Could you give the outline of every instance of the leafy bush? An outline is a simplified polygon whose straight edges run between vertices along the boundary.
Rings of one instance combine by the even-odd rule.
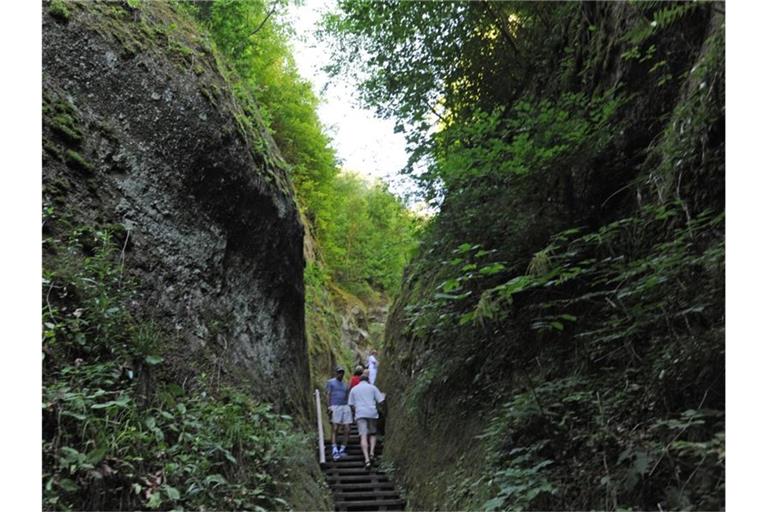
[[[122,230],[79,228],[60,238],[48,237],[43,302],[44,389],[43,394],[43,482],[44,508],[52,510],[170,508],[288,509],[281,484],[290,460],[308,440],[296,428],[290,417],[273,413],[267,404],[258,404],[239,389],[219,388],[213,397],[203,374],[194,389],[187,389],[152,374],[163,369],[163,335],[153,323],[138,320],[125,308],[132,295],[132,284],[124,275],[118,251],[127,240]]]

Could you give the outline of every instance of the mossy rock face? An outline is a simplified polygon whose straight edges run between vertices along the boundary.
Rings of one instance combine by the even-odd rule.
[[[83,142],[83,132],[79,116],[74,107],[66,100],[62,99],[50,94],[44,95],[43,112],[43,116],[44,124],[48,126],[57,137],[61,139],[64,144],[71,147],[77,147]]]
[[[65,114],[61,114],[53,118],[53,123],[51,128],[64,138],[68,142],[75,145],[82,142],[82,132],[75,127],[74,128],[74,123],[71,117]]]
[[[63,152],[62,148],[56,144],[49,140],[44,139],[42,144],[44,152],[44,159],[48,155],[59,161],[64,161]]]
[[[67,149],[64,155],[65,163],[70,167],[77,170],[90,174],[94,172],[93,166],[79,153],[71,149]]]
[[[187,353],[173,364],[180,369],[191,361],[215,358],[198,351],[205,344],[202,311],[213,310],[217,317],[233,317],[232,322],[222,326],[222,337],[237,341],[229,346],[222,375],[242,375],[242,383],[261,392],[288,413],[303,419],[309,416],[309,374],[304,335],[303,300],[303,228],[290,189],[280,185],[287,180],[284,168],[270,167],[281,160],[279,154],[269,154],[275,147],[263,125],[243,131],[237,118],[243,110],[210,49],[191,21],[177,14],[171,2],[142,2],[135,12],[121,2],[79,2],[66,5],[72,14],[65,27],[46,11],[43,20],[44,159],[43,177],[45,198],[70,213],[77,224],[122,225],[110,234],[116,243],[133,246],[125,267],[140,283],[149,314],[160,316],[172,325]],[[274,380],[275,372],[286,365],[295,368],[288,384]],[[57,180],[67,180],[69,189],[56,185]],[[213,294],[221,294],[226,300],[211,300]]]

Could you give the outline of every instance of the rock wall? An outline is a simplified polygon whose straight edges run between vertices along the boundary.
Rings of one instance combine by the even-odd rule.
[[[564,164],[574,202],[569,206],[553,173],[489,183],[475,216],[469,216],[449,194],[408,270],[387,322],[380,385],[388,394],[387,454],[408,494],[410,508],[430,510],[520,509],[559,510],[639,508],[715,509],[724,507],[724,443],[724,381],[724,262],[714,257],[705,264],[688,264],[692,270],[664,288],[682,310],[701,301],[700,316],[675,326],[667,322],[658,297],[645,291],[638,299],[654,322],[638,323],[637,337],[618,336],[607,357],[597,352],[599,333],[622,332],[609,321],[624,314],[592,307],[568,311],[580,332],[563,322],[546,332],[534,324],[545,314],[528,315],[527,305],[547,302],[547,315],[585,291],[581,287],[597,278],[590,276],[550,294],[519,293],[483,318],[467,324],[456,320],[467,310],[480,310],[485,292],[503,280],[482,287],[467,279],[472,309],[433,299],[442,282],[456,276],[450,263],[461,243],[500,251],[495,258],[514,270],[504,278],[536,276],[536,256],[548,258],[548,245],[559,231],[579,226],[590,234],[623,217],[643,225],[642,208],[676,200],[687,222],[706,209],[720,213],[724,203],[724,17],[721,4],[664,4],[657,16],[669,24],[641,44],[631,42],[630,27],[652,26],[632,4],[584,2],[578,8],[583,18],[552,19],[551,31],[561,30],[576,58],[552,53],[553,61],[573,64],[572,77],[538,62],[531,92],[537,98],[575,89],[588,95],[599,94],[619,84],[627,99],[611,124],[611,144],[593,159]],[[612,259],[638,260],[681,240],[670,229],[629,234],[606,254],[597,252],[596,269],[609,273]],[[713,223],[712,233],[698,236],[679,262],[722,250],[723,231]],[[667,434],[662,425],[677,425],[686,414],[701,414],[700,430]],[[670,457],[670,438],[705,447],[694,458],[680,452]],[[640,48],[661,64],[627,57]],[[624,284],[624,279],[615,279],[606,298]],[[666,65],[669,79],[658,73]]]
[[[153,321],[166,333],[166,357],[182,385],[200,378],[240,383],[286,412],[302,415],[309,410],[309,374],[304,330],[303,227],[280,155],[264,127],[247,124],[208,42],[181,19],[164,19],[170,7],[159,3],[138,12],[117,4],[67,4],[66,12],[51,10],[43,16],[43,203],[56,211],[59,221],[46,226],[52,233],[80,226],[110,226],[123,240],[124,273],[135,280],[138,294],[131,307],[136,315]]]

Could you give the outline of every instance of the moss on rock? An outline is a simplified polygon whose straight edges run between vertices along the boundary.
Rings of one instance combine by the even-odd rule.
[[[87,161],[81,154],[71,149],[67,149],[64,155],[65,163],[70,167],[88,173],[93,173],[94,169],[92,164]]]
[[[61,21],[68,22],[70,17],[70,12],[66,4],[63,0],[52,0],[48,8],[48,11],[51,16]]]

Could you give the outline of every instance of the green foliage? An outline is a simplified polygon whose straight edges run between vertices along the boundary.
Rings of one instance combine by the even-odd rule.
[[[334,205],[330,190],[337,172],[335,155],[316,113],[318,102],[308,82],[301,78],[293,60],[289,43],[290,28],[280,19],[287,2],[279,2],[218,0],[212,3],[198,6],[198,16],[210,32],[219,49],[236,70],[236,75],[232,77],[241,100],[252,97],[256,104],[254,115],[258,115],[266,122],[283,156],[290,166],[291,179],[298,193],[300,203],[308,214],[321,240],[330,222],[328,217]]]
[[[298,199],[320,248],[321,256],[336,282],[354,293],[369,295],[374,291],[392,293],[397,289],[404,266],[414,242],[415,221],[402,204],[381,184],[369,186],[351,175],[339,173],[335,154],[316,113],[319,102],[307,81],[301,78],[293,60],[289,43],[291,29],[281,18],[287,2],[275,2],[218,0],[210,4],[197,6],[197,16],[212,34],[217,46],[236,70],[235,83],[242,101],[254,107],[248,115],[258,115],[263,118],[290,168],[290,178],[297,191]],[[253,98],[253,103],[243,98]]]
[[[570,229],[554,235],[550,244],[535,255],[525,274],[510,272],[498,253],[467,242],[456,247],[445,261],[434,293],[406,306],[406,334],[442,354],[439,377],[424,369],[411,384],[407,397],[414,412],[425,407],[441,387],[459,385],[471,374],[476,385],[488,382],[497,399],[509,399],[481,438],[491,444],[488,466],[496,468],[497,494],[485,504],[489,508],[520,509],[544,507],[555,495],[553,491],[573,485],[568,473],[559,468],[570,456],[557,450],[562,446],[589,446],[581,461],[593,456],[595,465],[606,467],[600,483],[605,490],[605,508],[615,508],[622,503],[637,503],[645,489],[655,485],[664,489],[670,506],[711,508],[720,501],[723,490],[724,454],[720,395],[706,407],[709,392],[722,378],[722,347],[717,328],[723,324],[723,215],[705,212],[687,222],[681,203],[646,207],[633,216],[618,220],[593,231]],[[503,361],[516,360],[524,367],[541,357],[560,357],[574,349],[579,356],[570,360],[576,375],[583,372],[594,377],[549,377],[544,383],[534,384],[523,370],[523,388],[505,392],[514,380],[499,388],[498,375],[506,372]],[[506,342],[505,330],[527,324],[524,344]],[[506,461],[507,446],[534,451]],[[470,492],[471,480],[454,490],[457,496]],[[645,415],[661,407],[669,420]],[[645,360],[651,361],[642,376],[635,367]],[[627,436],[627,423],[644,427]],[[485,362],[481,371],[471,371],[476,360]],[[481,344],[463,342],[481,336]],[[699,397],[687,390],[699,390]]]
[[[578,16],[579,5],[573,3],[495,2],[368,2],[361,0],[340,1],[340,12],[326,15],[325,32],[329,40],[336,44],[331,72],[351,74],[360,82],[362,98],[382,115],[393,118],[401,131],[406,131],[413,151],[409,171],[420,175],[419,161],[428,161],[434,149],[429,140],[432,127],[459,123],[479,112],[489,113],[507,105],[510,93],[518,93],[529,86],[534,63],[551,61],[546,51],[558,36],[543,19]]]
[[[529,510],[534,503],[543,495],[556,493],[556,488],[541,474],[541,470],[554,462],[550,460],[534,461],[528,448],[517,448],[508,453],[512,457],[506,468],[495,473],[493,481],[499,488],[498,494],[483,505],[483,510]]]
[[[645,16],[639,17],[635,25],[628,30],[625,36],[632,44],[639,45],[654,35],[667,29],[701,6],[694,2],[684,2],[673,4],[667,2],[652,1],[648,2],[636,2],[636,6],[640,8]]]
[[[495,418],[476,445],[459,453],[468,456],[481,448],[489,453],[480,466],[437,490],[413,485],[414,501],[428,508],[549,509],[694,508],[714,509],[723,507],[722,411],[724,407],[724,239],[723,202],[724,124],[723,25],[717,4],[652,2],[622,4],[519,2],[370,2],[347,0],[326,21],[326,33],[339,45],[332,71],[354,75],[362,89],[361,98],[406,131],[413,155],[406,171],[418,177],[425,196],[440,207],[408,272],[392,318],[387,348],[404,400],[402,430],[416,421],[429,438],[452,442],[443,430],[429,426],[451,420],[441,412],[466,403]],[[429,451],[416,457],[400,452],[401,469],[412,483],[436,466],[452,465],[459,455]]]
[[[676,288],[674,284],[698,275],[718,275],[724,259],[724,241],[717,237],[710,239],[722,226],[723,216],[705,212],[695,219],[670,230],[684,213],[678,204],[646,207],[640,215],[622,219],[606,225],[595,232],[583,234],[580,229],[570,229],[555,235],[551,244],[534,257],[527,274],[504,276],[505,261],[493,261],[494,251],[486,251],[477,245],[463,244],[453,251],[455,257],[442,262],[444,279],[431,299],[417,306],[411,305],[410,332],[415,335],[446,333],[471,322],[501,322],[514,315],[515,298],[540,290],[546,296],[557,293],[558,288],[569,289],[568,298],[560,300],[543,300],[535,305],[536,315],[530,324],[533,331],[564,330],[566,324],[576,323],[579,318],[570,312],[588,307],[594,316],[595,307],[606,310],[598,328],[582,330],[587,322],[580,322],[577,337],[588,339],[593,350],[613,350],[611,344],[619,340],[626,344],[641,331],[647,336],[653,326],[662,330],[680,322],[682,330],[692,333],[691,320],[702,320],[704,314],[720,314],[722,281],[707,282],[707,287],[694,290]],[[669,239],[646,248],[641,245],[641,240],[653,240],[658,232],[669,232]],[[573,283],[589,284],[576,294],[572,288]],[[542,254],[546,254],[546,264],[542,263]],[[703,239],[708,244],[701,248]]]
[[[332,371],[333,367],[340,364],[350,368],[353,362],[351,351],[341,345],[341,323],[335,303],[334,290],[331,277],[323,267],[310,261],[306,266],[304,275],[305,285],[305,317],[308,352],[310,363],[310,374],[312,383],[315,388],[322,389]]]
[[[510,176],[557,171],[561,169],[575,167],[603,149],[609,141],[610,133],[607,128],[621,101],[608,96],[590,100],[582,94],[566,93],[555,102],[528,98],[516,102],[511,112],[503,112],[500,108],[488,114],[478,110],[461,123],[449,124],[433,138],[437,156],[429,172],[420,179],[429,191],[440,185],[455,198],[481,180],[490,181],[497,186],[509,182]]]
[[[224,389],[215,399],[203,393],[186,394],[175,384],[159,389],[160,403],[150,408],[141,407],[131,397],[133,391],[131,384],[121,383],[121,368],[115,363],[84,363],[63,368],[57,381],[45,388],[43,407],[44,422],[51,430],[44,443],[44,499],[46,508],[61,510],[80,509],[90,503],[98,508],[191,508],[208,507],[286,509],[287,505],[281,498],[275,479],[283,471],[292,444],[307,442],[302,436],[292,432],[294,427],[289,417],[273,414],[268,405],[258,404],[238,390]],[[108,488],[106,495],[96,497],[91,490],[98,483]]]
[[[219,388],[213,397],[203,375],[191,390],[162,380],[164,335],[153,322],[136,320],[126,307],[133,297],[133,283],[124,276],[118,249],[124,245],[125,231],[119,228],[105,229],[78,228],[58,237],[45,238],[47,254],[43,285],[43,349],[44,353],[43,428],[43,507],[53,510],[179,508],[286,509],[288,504],[279,497],[288,491],[277,483],[283,481],[292,455],[305,446],[307,439],[297,432],[290,417],[274,414],[268,405],[258,403],[236,388]],[[49,207],[46,211],[47,220],[55,220],[56,214]]]
[[[350,173],[342,173],[334,180],[332,192],[335,202],[331,215],[327,238],[321,240],[324,258],[335,279],[341,286],[362,297],[370,296],[373,291],[385,292],[392,297],[399,287],[403,269],[416,245],[416,236],[421,220],[408,211],[403,203],[390,193],[384,184],[367,185],[360,177]]]
[[[69,20],[71,14],[64,0],[51,0],[48,9],[49,14],[55,18],[65,22]]]

